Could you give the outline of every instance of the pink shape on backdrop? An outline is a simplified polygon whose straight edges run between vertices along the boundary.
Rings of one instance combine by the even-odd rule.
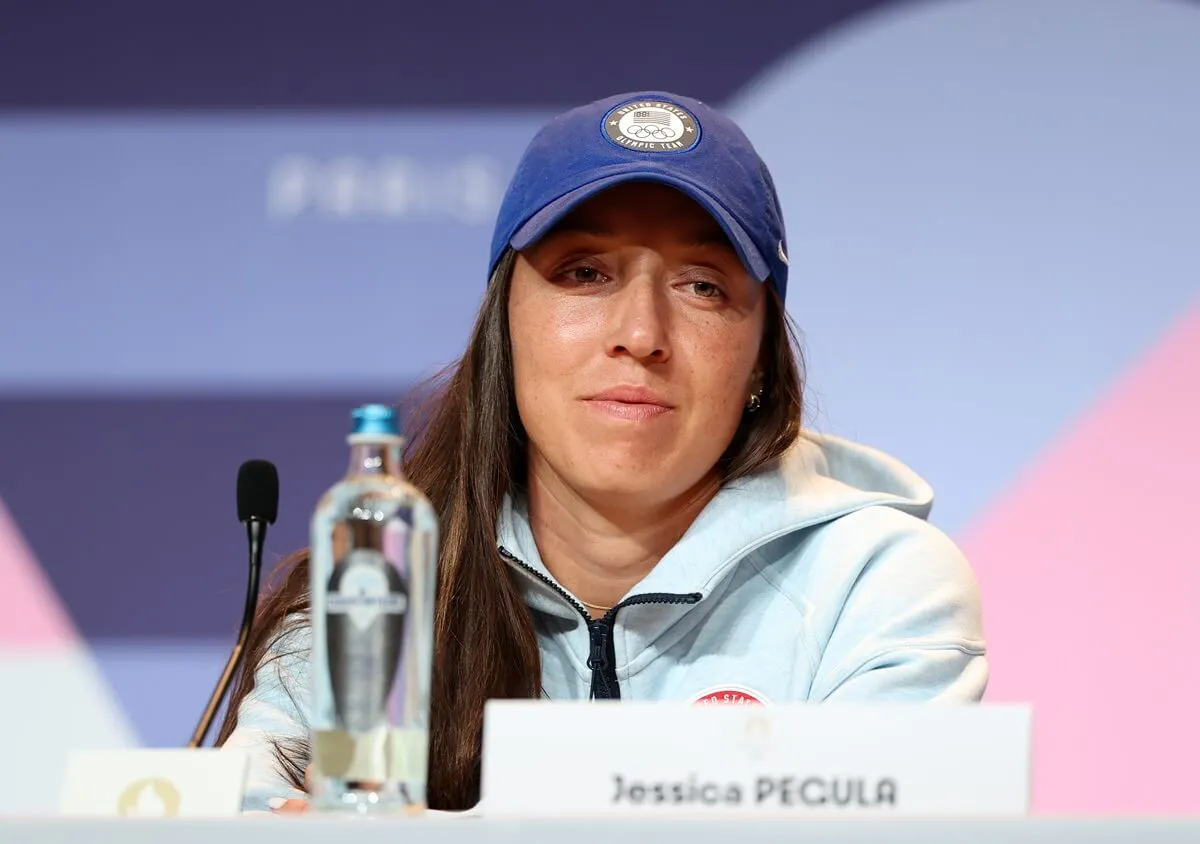
[[[1030,701],[1035,708],[1034,809],[1039,812],[1196,812],[1200,807],[1194,772],[1200,752],[1200,671],[1196,620],[1200,615],[1200,517],[1196,506],[1200,467],[1200,307],[1196,307],[1080,421],[962,539],[980,577],[993,672],[987,701]]]
[[[0,501],[0,646],[53,646],[73,643],[79,638],[57,595],[45,576],[2,501]]]

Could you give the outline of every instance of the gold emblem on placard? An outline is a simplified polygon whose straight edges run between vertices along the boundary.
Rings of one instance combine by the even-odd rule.
[[[117,814],[121,816],[140,817],[174,817],[178,815],[181,801],[178,789],[167,779],[154,777],[137,780],[123,790],[117,801]]]

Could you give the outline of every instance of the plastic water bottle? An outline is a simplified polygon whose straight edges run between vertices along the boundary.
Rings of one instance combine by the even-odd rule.
[[[402,439],[395,410],[387,405],[365,405],[354,410],[348,473],[322,496],[311,521],[312,714],[310,727],[315,785],[310,801],[314,810],[419,814],[425,809],[438,537],[436,514],[426,497],[406,480],[401,467]]]

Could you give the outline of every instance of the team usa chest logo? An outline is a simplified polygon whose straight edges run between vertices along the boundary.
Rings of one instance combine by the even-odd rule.
[[[608,139],[618,145],[637,152],[680,152],[693,148],[700,138],[700,128],[694,116],[686,110],[671,103],[654,100],[638,100],[621,105],[609,112],[604,121],[603,130]]]
[[[692,701],[693,705],[703,706],[714,705],[768,705],[768,700],[760,693],[747,687],[735,686],[717,686],[700,692]]]

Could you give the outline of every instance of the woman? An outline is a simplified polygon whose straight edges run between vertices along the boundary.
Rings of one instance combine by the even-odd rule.
[[[547,124],[531,142],[506,193],[493,239],[490,282],[466,353],[419,422],[405,462],[409,477],[431,497],[442,522],[430,754],[429,806],[465,810],[477,801],[483,702],[494,697],[665,699],[701,702],[979,700],[988,679],[977,589],[970,567],[950,540],[926,522],[933,492],[918,476],[888,456],[836,438],[801,432],[801,375],[784,309],[788,264],[783,224],[771,175],[733,122],[692,99],[655,92],[616,96],[569,111]],[[254,754],[247,807],[303,794],[306,693],[306,559],[301,555],[260,609],[257,632],[219,740]]]

